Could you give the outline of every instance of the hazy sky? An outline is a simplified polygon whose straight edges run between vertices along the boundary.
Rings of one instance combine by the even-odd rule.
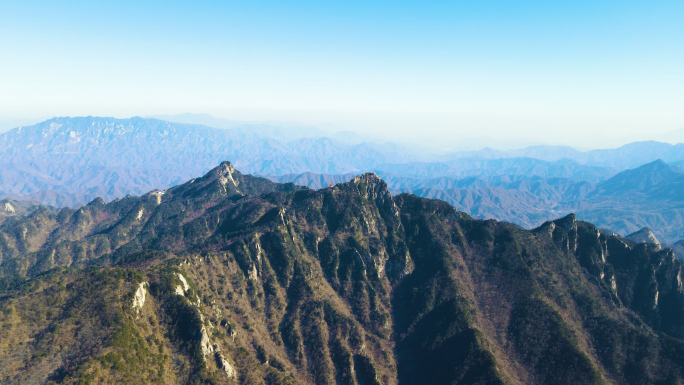
[[[431,1],[347,1],[343,2],[201,1],[73,1],[45,2],[0,0],[0,119],[36,119],[41,117],[92,115],[122,117],[193,112],[237,120],[278,120],[317,125],[330,129],[346,129],[455,148],[474,138],[492,138],[519,143],[561,143],[584,147],[606,147],[623,140],[649,138],[684,127],[684,1]]]

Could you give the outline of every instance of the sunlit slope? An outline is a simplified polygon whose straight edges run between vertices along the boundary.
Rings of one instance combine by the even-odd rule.
[[[670,251],[599,233],[597,228],[570,215],[529,232],[509,223],[473,219],[446,203],[405,194],[392,197],[384,181],[369,173],[333,187],[316,191],[241,174],[227,161],[204,176],[173,188],[108,203],[97,200],[79,210],[37,210],[0,225],[2,279],[0,359],[4,383],[87,380],[174,383],[277,383],[398,384],[443,383],[479,384],[612,383],[678,383],[684,379],[684,299],[681,264]]]

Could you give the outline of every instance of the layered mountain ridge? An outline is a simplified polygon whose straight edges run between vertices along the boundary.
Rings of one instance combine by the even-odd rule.
[[[656,160],[640,167],[624,171],[598,183],[557,177],[549,178],[507,174],[487,177],[483,176],[462,178],[446,177],[423,179],[379,173],[387,182],[392,192],[407,192],[425,197],[445,200],[456,208],[479,218],[492,218],[508,221],[527,228],[534,228],[551,219],[573,213],[582,219],[625,236],[648,226],[660,239],[670,244],[684,238],[684,229],[681,225],[684,214],[682,207],[683,196],[684,172],[660,160]],[[268,178],[281,182],[292,182],[315,188],[325,185],[325,181],[338,182],[351,179],[351,175],[322,175],[308,173],[299,175],[287,175]]]
[[[202,177],[166,190],[155,190],[139,197],[126,197],[107,203],[99,198],[78,209],[39,209],[6,216],[0,224],[0,377],[3,383],[103,381],[166,383],[228,383],[407,384],[430,383],[488,384],[602,383],[606,384],[677,383],[684,381],[684,314],[683,265],[670,250],[601,233],[596,227],[569,215],[529,231],[509,223],[475,219],[446,203],[406,194],[392,195],[384,180],[370,172],[329,188],[315,190],[244,175],[226,161]]]
[[[233,126],[229,129],[217,129],[195,124],[183,124],[147,118],[118,119],[94,117],[55,118],[33,126],[18,128],[0,135],[0,198],[38,201],[49,206],[77,208],[100,196],[107,202],[130,194],[141,195],[152,189],[165,189],[205,173],[222,159],[233,159],[237,168],[282,182],[295,182],[313,187],[350,180],[354,176],[371,170],[387,181],[393,193],[408,192],[430,198],[442,199],[476,217],[509,221],[529,229],[572,212],[581,218],[624,236],[647,226],[664,242],[673,244],[684,237],[682,227],[682,174],[674,165],[684,160],[680,145],[652,142],[633,143],[617,149],[582,152],[570,148],[538,146],[512,151],[485,150],[444,154],[390,143],[346,142],[320,136],[315,130],[300,127],[291,141],[279,141],[272,137],[291,138],[275,126]]]

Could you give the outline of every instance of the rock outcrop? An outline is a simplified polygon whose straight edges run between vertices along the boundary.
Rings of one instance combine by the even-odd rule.
[[[662,248],[660,243],[653,233],[648,227],[644,227],[638,231],[628,235],[625,238],[633,242],[638,243],[644,243],[656,245],[655,246],[658,251]]]
[[[38,210],[0,222],[0,383],[86,382],[390,384],[594,384],[679,383],[684,381],[684,288],[684,262],[675,258],[673,251],[625,239],[568,215],[529,231],[508,223],[474,219],[444,202],[403,194],[393,196],[375,174],[365,174],[349,182],[316,191],[244,175],[225,163],[204,176],[165,191],[163,200],[129,197],[106,204],[98,200],[78,210]]]
[[[139,284],[139,285],[135,293],[133,300],[132,308],[138,313],[140,313],[145,302],[146,297],[147,293],[147,282],[143,282]]]

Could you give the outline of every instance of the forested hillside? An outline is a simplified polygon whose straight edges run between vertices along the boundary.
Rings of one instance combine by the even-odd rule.
[[[56,382],[246,383],[389,384],[449,383],[470,384],[542,384],[551,383],[676,384],[684,381],[684,300],[682,264],[671,251],[601,233],[597,228],[570,215],[529,231],[508,223],[475,219],[444,202],[403,194],[392,196],[383,180],[371,173],[318,191],[241,174],[226,162],[203,176],[173,188],[105,203],[99,199],[77,210],[66,208],[56,212],[44,208],[7,216],[0,225],[1,278],[0,317],[0,377],[3,383]]]

